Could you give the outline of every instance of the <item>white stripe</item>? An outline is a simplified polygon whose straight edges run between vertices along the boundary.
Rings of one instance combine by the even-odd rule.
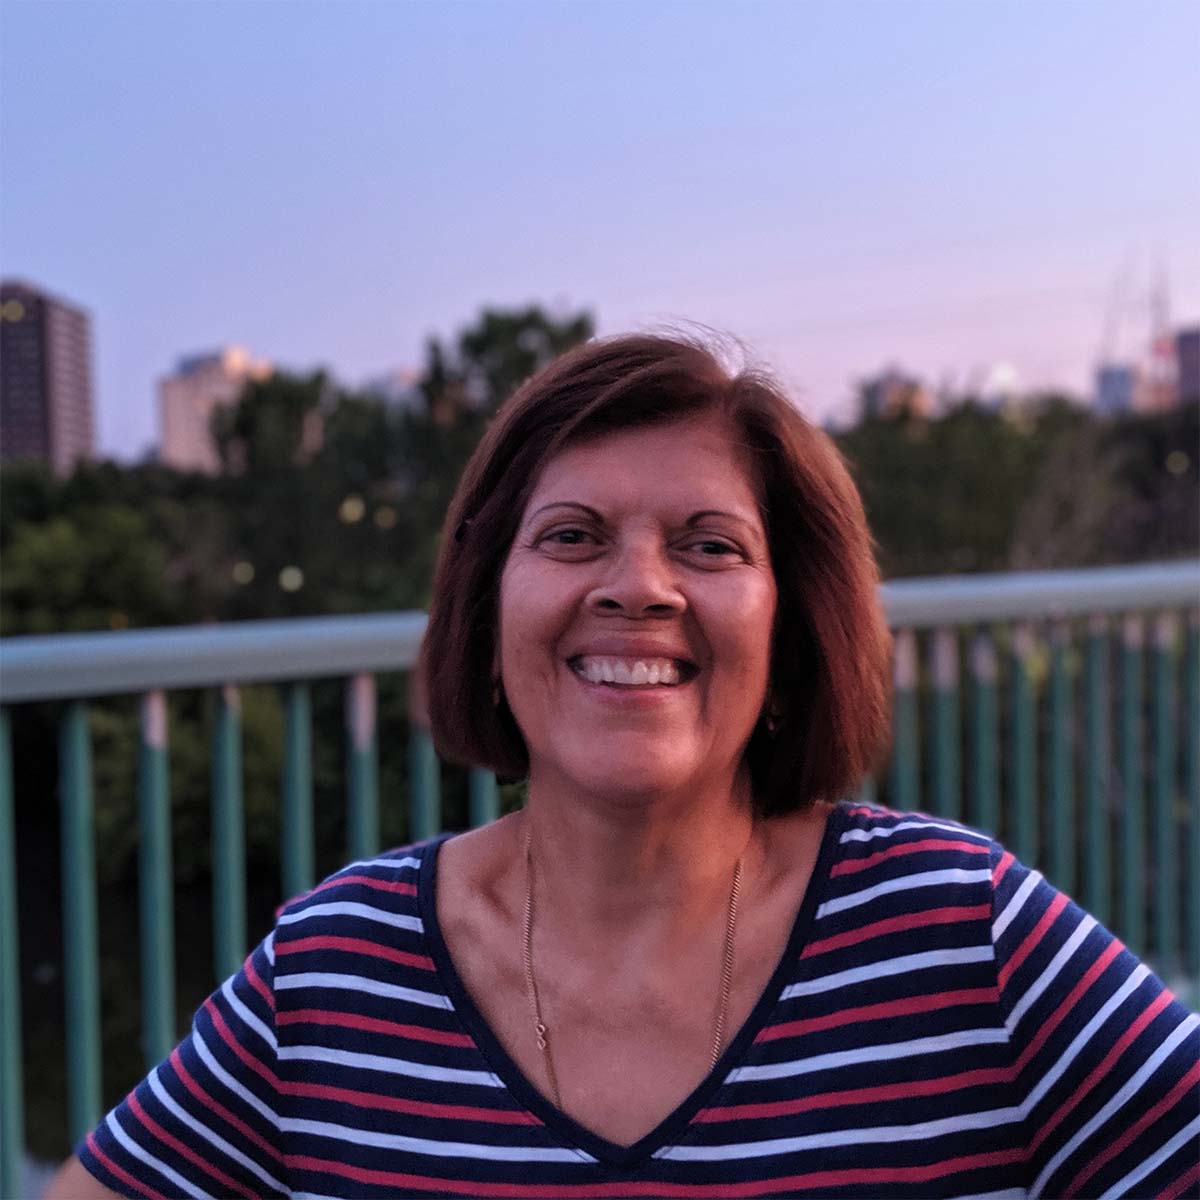
[[[1159,1167],[1190,1140],[1200,1136],[1200,1115],[1187,1126],[1181,1130],[1155,1153],[1136,1166],[1133,1171],[1102,1195],[1101,1200],[1113,1200],[1131,1195],[1131,1188],[1148,1174]]]
[[[990,869],[968,870],[953,868],[911,874],[887,880],[868,888],[858,890],[850,894],[827,901],[820,905],[816,914],[817,919],[866,903],[882,895],[919,888],[954,883],[975,883],[989,881],[991,877]]]
[[[416,1078],[497,1088],[503,1086],[498,1077],[491,1072],[450,1068],[410,1061],[388,1056],[348,1051],[317,1045],[281,1046],[279,1054],[281,1060],[300,1060],[306,1063],[318,1061],[343,1066],[372,1070]]]
[[[374,980],[367,976],[319,972],[307,972],[279,976],[276,981],[276,991],[312,988],[340,989],[406,1001],[427,1007],[453,1011],[453,1004],[447,996]]]
[[[976,962],[990,961],[994,955],[991,946],[968,946],[968,947],[929,951],[886,959],[873,963],[790,985],[781,994],[782,1001],[817,994],[861,982],[922,969]]]
[[[198,1189],[176,1171],[140,1146],[127,1134],[116,1119],[115,1113],[109,1113],[106,1123],[115,1138],[124,1149],[136,1158],[150,1166],[175,1185],[182,1193],[200,1200],[211,1200],[212,1194]]]
[[[1131,1077],[1102,1109],[1068,1141],[1048,1163],[1031,1188],[1031,1195],[1035,1197],[1041,1193],[1048,1179],[1077,1147],[1110,1119],[1127,1101],[1133,1097],[1175,1048],[1190,1032],[1200,1027],[1200,1016],[1188,1015],[1176,1028],[1135,1074]]]
[[[665,1148],[656,1153],[653,1157],[678,1161],[711,1161],[750,1158],[851,1145],[916,1141],[946,1136],[976,1129],[988,1129],[1018,1121],[1021,1115],[1016,1107],[966,1114],[915,1124],[856,1129],[846,1129],[754,1142],[717,1145],[678,1145]]]
[[[400,859],[371,858],[350,863],[331,876],[326,882],[336,879],[342,875],[364,867],[376,867],[389,870],[399,870],[409,868],[418,869],[422,860],[418,857],[407,856]]]
[[[850,1050],[833,1052],[802,1059],[739,1067],[729,1073],[727,1083],[738,1083],[795,1076],[835,1068],[958,1050],[968,1046],[1003,1043],[1008,1041],[1006,1030],[986,1028],[962,1031],[896,1043],[862,1046]]]
[[[1036,871],[1031,871],[1011,899],[1003,911],[993,924],[992,933],[993,944],[997,943],[1008,926],[1017,915],[1033,891],[1042,880],[1041,874]]]
[[[913,829],[938,829],[958,834],[975,843],[981,842],[988,843],[991,839],[985,835],[959,825],[929,820],[907,820],[892,826],[877,826],[867,829],[852,828],[844,832],[839,839],[842,844],[858,841],[867,841],[882,837],[889,837],[898,832]]]
[[[1139,965],[1075,1037],[1061,1055],[1056,1059],[1022,1103],[1026,1115],[1030,1114],[1046,1093],[1066,1071],[1094,1035],[1109,1018],[1140,985],[1150,972],[1146,965]]]
[[[1075,930],[1051,960],[1047,967],[1015,1005],[1005,1023],[1010,1033],[1014,1031],[1024,1015],[1059,974],[1067,962],[1098,923],[1096,919],[1085,913],[1084,917]]]
[[[346,1141],[351,1143],[430,1156],[516,1162],[583,1162],[593,1163],[597,1160],[584,1152],[573,1148],[476,1144],[463,1142],[437,1141],[346,1126],[325,1122],[300,1119],[289,1119],[284,1122],[284,1131]]]
[[[233,989],[231,980],[226,980],[220,989],[223,995],[238,1018],[249,1028],[253,1030],[272,1052],[276,1051],[277,1042],[274,1034],[241,1000],[236,994]]]
[[[275,963],[274,938],[274,929],[262,943],[262,948],[269,963],[274,969]]]
[[[331,901],[326,903],[313,904],[297,911],[287,912],[278,917],[278,925],[296,924],[312,917],[327,916],[345,916],[356,917],[419,933],[423,933],[423,925],[420,918],[357,902],[341,901]]]
[[[147,1081],[158,1100],[179,1122],[198,1134],[228,1157],[250,1171],[270,1187],[279,1192],[286,1192],[286,1188],[257,1163],[181,1107],[171,1096],[159,1078],[161,1066],[149,1074]]]
[[[960,1200],[1026,1200],[1027,1194],[1024,1189],[1017,1188],[983,1194],[976,1194],[969,1196],[961,1197]]]
[[[272,1108],[225,1070],[213,1055],[198,1028],[194,1028],[191,1040],[192,1045],[203,1063],[215,1079],[222,1083],[228,1091],[237,1096],[263,1116],[273,1127],[278,1128],[278,1117]]]

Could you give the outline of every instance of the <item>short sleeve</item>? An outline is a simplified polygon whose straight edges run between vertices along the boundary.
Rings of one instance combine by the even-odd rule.
[[[256,1196],[287,1195],[279,1147],[278,1082],[273,985],[273,934],[254,950],[240,971],[214,992],[196,1013],[190,1034],[76,1148],[81,1162],[103,1185],[132,1198]]]
[[[1002,1014],[1010,1037],[1013,1074],[1024,1132],[1030,1197],[1196,1197],[1200,1193],[1200,1019],[1183,1007],[1159,979],[1094,918],[1006,851],[993,848],[993,937]]]

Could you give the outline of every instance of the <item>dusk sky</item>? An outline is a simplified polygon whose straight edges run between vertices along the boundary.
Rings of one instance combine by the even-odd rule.
[[[93,318],[100,449],[130,459],[158,439],[156,382],[181,356],[235,342],[287,368],[325,365],[350,385],[396,366],[419,366],[427,335],[451,336],[483,306],[535,303],[591,308],[603,333],[687,320],[733,332],[777,370],[811,416],[845,417],[856,379],[891,364],[964,388],[1008,365],[1024,387],[1085,391],[1108,325],[1118,357],[1138,354],[1148,331],[1147,291],[1155,270],[1165,270],[1175,323],[1200,323],[1200,6],[1195,2],[905,0],[769,3],[431,3],[4,0],[0,8],[0,250],[4,275],[25,278],[88,308]]]

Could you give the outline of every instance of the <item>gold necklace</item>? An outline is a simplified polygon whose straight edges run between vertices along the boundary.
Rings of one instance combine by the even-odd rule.
[[[523,927],[523,956],[527,990],[530,1002],[537,1045],[542,1054],[554,1106],[562,1111],[561,1097],[549,1041],[549,1033],[543,1017],[533,964],[532,941],[533,917],[533,884],[531,832],[527,825],[525,837],[526,884]],[[727,911],[718,1009],[710,1055],[710,1072],[719,1060],[723,1046],[733,976],[736,923],[742,871],[742,856],[735,863]]]

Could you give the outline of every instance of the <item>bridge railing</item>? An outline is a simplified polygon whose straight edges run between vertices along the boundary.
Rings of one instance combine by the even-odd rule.
[[[894,744],[885,770],[862,784],[860,798],[938,813],[995,833],[1119,934],[1171,981],[1200,979],[1200,568],[1200,561],[1072,571],[902,580],[883,584],[882,597],[895,636]],[[379,849],[378,741],[376,735],[376,677],[413,668],[426,618],[416,612],[1,640],[0,650],[0,1195],[16,1195],[23,1125],[15,832],[10,707],[37,701],[58,701],[59,781],[69,1132],[79,1138],[101,1115],[98,938],[89,700],[123,694],[140,696],[140,753],[137,767],[143,1052],[149,1068],[173,1047],[175,960],[166,693],[187,688],[215,692],[211,769],[214,979],[236,971],[246,952],[244,821],[239,686],[274,681],[282,686],[284,725],[280,829],[284,895],[297,894],[314,884],[311,681],[341,678],[345,696],[347,857],[367,857]],[[427,734],[412,725],[406,744],[410,837],[420,839],[440,830],[439,766]],[[470,821],[480,825],[498,815],[498,790],[490,772],[470,772]]]

